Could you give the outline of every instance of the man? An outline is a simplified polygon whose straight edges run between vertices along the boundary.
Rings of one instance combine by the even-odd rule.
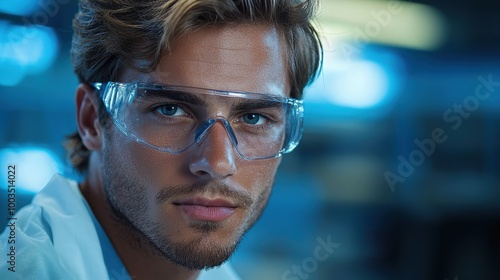
[[[292,151],[300,140],[303,110],[300,100],[304,88],[315,76],[320,64],[321,45],[310,21],[314,8],[313,1],[275,0],[200,0],[170,1],[80,0],[80,10],[75,19],[72,52],[73,64],[81,84],[76,89],[77,123],[78,133],[71,137],[67,145],[73,165],[86,176],[81,185],[56,175],[28,206],[17,214],[15,273],[2,263],[0,279],[238,279],[225,261],[230,257],[243,235],[259,217],[267,202],[282,154]],[[6,251],[7,230],[0,239]]]

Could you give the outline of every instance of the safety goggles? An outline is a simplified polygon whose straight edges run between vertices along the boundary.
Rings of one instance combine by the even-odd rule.
[[[235,92],[188,87],[140,83],[128,83],[108,82],[94,84],[102,99],[117,128],[127,136],[138,142],[163,152],[178,154],[203,141],[212,127],[218,123],[222,125],[225,129],[234,149],[246,160],[253,160],[275,158],[292,151],[298,144],[302,135],[303,109],[302,101],[284,97],[257,93]],[[225,116],[215,116],[207,110],[213,105],[224,108]]]

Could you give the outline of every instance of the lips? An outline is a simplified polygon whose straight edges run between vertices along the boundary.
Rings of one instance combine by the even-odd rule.
[[[173,202],[174,206],[178,208],[187,218],[191,220],[204,221],[221,222],[229,218],[235,211],[236,205],[227,200],[221,199],[209,199],[201,197],[193,197],[195,198],[182,199]]]

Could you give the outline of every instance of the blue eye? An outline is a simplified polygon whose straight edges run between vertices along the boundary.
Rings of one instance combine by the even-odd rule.
[[[264,124],[266,120],[265,117],[261,116],[260,114],[250,113],[248,114],[243,115],[242,119],[245,123],[253,125],[260,125]]]
[[[156,110],[163,115],[168,116],[179,116],[186,115],[186,112],[179,106],[175,104],[164,104],[166,105],[159,106]]]

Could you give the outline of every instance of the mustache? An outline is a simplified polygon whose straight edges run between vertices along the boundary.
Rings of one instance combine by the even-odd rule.
[[[218,195],[226,197],[231,198],[236,205],[248,207],[253,203],[251,196],[247,193],[243,191],[239,191],[232,188],[228,185],[223,183],[217,183],[205,181],[201,181],[190,185],[182,185],[172,186],[166,187],[160,190],[155,197],[156,204],[161,204],[171,198],[180,196],[189,195],[193,195],[201,193],[209,193],[213,195]]]

